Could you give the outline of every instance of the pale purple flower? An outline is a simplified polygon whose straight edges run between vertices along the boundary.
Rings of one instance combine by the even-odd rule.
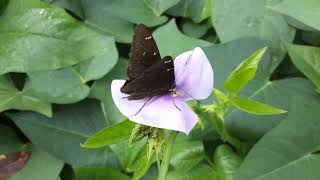
[[[126,80],[114,80],[111,85],[112,96],[114,101],[120,112],[130,119],[132,121],[137,123],[154,127],[180,131],[188,135],[197,122],[198,118],[197,116],[187,104],[186,101],[193,99],[199,100],[207,98],[212,92],[214,80],[213,79],[213,70],[206,56],[201,48],[197,47],[192,51],[185,52],[176,57],[174,63],[175,79],[176,87],[175,91],[178,95],[178,96],[171,93],[165,95],[152,98],[141,110],[141,108],[146,102],[148,98],[140,100],[127,100],[127,95],[122,93],[120,89],[124,84]]]

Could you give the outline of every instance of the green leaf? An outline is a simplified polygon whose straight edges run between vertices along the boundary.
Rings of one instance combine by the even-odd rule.
[[[115,105],[112,98],[111,93],[111,82],[115,79],[126,79],[127,75],[126,73],[127,69],[127,60],[123,59],[119,59],[118,63],[116,65],[107,75],[100,79],[94,82],[91,89],[90,96],[91,97],[100,100],[102,103],[106,119],[111,124],[119,122],[125,119],[125,118]]]
[[[84,12],[83,12],[81,4],[82,4],[81,1],[77,0],[43,0],[48,2],[56,6],[58,6],[73,12],[79,17],[82,18],[84,17]]]
[[[22,143],[19,139],[14,130],[13,129],[3,125],[0,125],[0,155],[3,154],[9,154],[11,153],[18,152],[21,148],[23,144]]]
[[[110,15],[123,19],[132,23],[138,24],[141,23],[145,24],[147,26],[155,26],[164,23],[167,19],[167,17],[163,16],[156,16],[151,9],[149,9],[145,3],[141,0],[118,0],[114,1],[109,1],[103,6],[104,10],[111,14]]]
[[[314,88],[311,83],[304,79],[298,78],[285,79],[269,82],[270,76],[273,70],[272,61],[269,55],[269,51],[267,51],[260,62],[254,79],[249,82],[242,90],[239,94],[240,97],[245,97],[276,107],[287,110],[289,112],[285,114],[276,115],[258,116],[241,111],[234,108],[225,117],[225,125],[229,133],[234,136],[245,141],[255,142],[271,129],[278,125],[284,117],[290,114],[293,114],[303,119],[304,112],[299,105],[301,101],[307,101],[311,99],[318,98],[318,95],[314,92]],[[215,77],[215,88],[222,89],[222,85],[225,81],[230,73],[240,64],[242,60],[248,57],[252,52],[258,48],[265,47],[265,44],[255,38],[245,38],[205,48],[203,49],[214,69],[215,73],[220,75]],[[211,104],[213,97],[212,97],[205,101]]]
[[[286,51],[285,45],[289,42],[292,42],[295,36],[295,29],[289,26],[281,15],[274,13],[266,8],[267,6],[275,4],[280,1],[278,0],[271,1],[267,0],[243,0],[239,1],[229,0],[213,0],[212,5],[212,22],[218,35],[221,42],[226,42],[234,40],[239,38],[246,37],[257,37],[265,41],[270,49],[273,55],[273,68],[275,68],[285,55]]]
[[[27,163],[25,167],[14,176],[11,177],[7,180],[44,180],[42,179],[51,180],[55,180],[58,178],[60,171],[61,171],[64,164],[63,162],[57,159],[46,152],[34,146],[31,146],[31,154]]]
[[[237,66],[241,63],[253,53],[257,49],[265,47],[265,43],[260,40],[256,38],[244,38],[236,40],[226,43],[224,43],[203,48],[203,49],[209,60],[211,65],[214,69],[215,74],[219,74],[219,76],[215,76],[215,88],[220,90],[224,90],[223,85],[226,81],[228,77]],[[270,74],[272,73],[270,57],[270,52],[266,51],[260,62],[254,79],[251,80],[243,89],[240,93],[240,95],[245,97],[250,95],[254,91],[260,88],[260,86],[264,85],[265,81],[268,80]],[[213,99],[213,94],[204,102],[212,104]]]
[[[249,81],[253,79],[256,73],[258,65],[260,61],[266,50],[266,48],[263,48],[256,51],[249,57],[238,66],[229,76],[225,84],[224,83],[224,88],[228,90],[232,95],[237,95],[238,93]]]
[[[194,22],[198,23],[209,17],[211,14],[211,0],[180,0],[180,2],[174,6],[172,8],[168,9],[167,13],[173,16],[186,17],[187,17],[191,18]]]
[[[81,146],[85,148],[98,148],[117,143],[123,140],[125,140],[129,138],[131,134],[131,131],[135,125],[136,124],[128,120],[125,120],[125,121],[115,124],[112,125],[102,129],[92,136],[87,139]]]
[[[220,180],[218,177],[217,173],[215,172],[213,168],[207,165],[202,164],[194,168],[187,172],[172,171],[168,173],[167,178],[167,180],[206,180],[210,179],[215,180]]]
[[[30,85],[31,91],[33,91],[36,96],[48,102],[61,104],[70,103],[76,102],[88,96],[90,89],[85,83],[81,76],[72,68],[64,68],[64,69],[44,71],[40,71],[31,73],[28,73],[31,81]]]
[[[213,88],[213,92],[219,103],[223,103],[229,100],[226,94],[225,94],[219,90],[215,88]]]
[[[189,51],[198,46],[208,46],[212,44],[208,42],[203,40],[202,40],[189,37],[181,33],[178,29],[174,19],[173,19],[165,25],[160,27],[153,33],[154,39],[155,39],[158,46],[159,50],[162,55],[169,55],[175,57],[180,54],[186,51]],[[168,43],[167,39],[170,39],[170,43]]]
[[[295,0],[283,0],[283,1],[270,7],[267,7],[275,11],[280,13],[291,17],[305,24],[318,30],[320,30],[320,24],[319,20],[320,16],[320,12],[318,11],[320,8],[320,2],[316,0],[306,0],[302,2],[303,1]]]
[[[61,160],[72,165],[83,166],[93,165],[98,166],[108,165],[112,167],[118,167],[118,163],[116,159],[115,155],[109,147],[97,149],[85,149],[80,146],[81,143],[98,131],[107,125],[100,104],[95,100],[89,100],[82,101],[76,104],[54,106],[53,110],[54,112],[52,118],[48,118],[39,114],[30,112],[9,113],[8,115],[27,137],[35,144]]]
[[[231,99],[231,103],[237,108],[242,111],[258,115],[269,115],[286,113],[287,111],[273,107],[269,105],[265,104],[252,100],[244,98],[240,98],[236,97]]]
[[[302,179],[315,180],[319,179],[320,174],[319,170],[320,162],[320,155],[317,153],[320,149],[320,130],[319,115],[320,117],[319,109],[320,103],[319,96],[315,98],[298,101],[301,115],[299,116],[293,113],[288,115],[281,123],[281,124],[272,130],[263,137],[251,150],[241,166],[240,167],[235,180],[246,180],[250,179],[263,180],[277,179],[286,180],[300,180]]]
[[[98,180],[107,179],[126,180],[130,180],[130,177],[114,169],[107,167],[82,167],[80,168],[75,168],[76,179],[79,180]]]
[[[150,157],[148,157],[148,150],[146,147],[144,150],[136,160],[134,164],[134,174],[132,178],[133,180],[137,180],[142,178],[147,172],[151,166],[154,161],[155,161],[154,154],[150,155]]]
[[[110,146],[112,150],[116,153],[119,160],[123,168],[126,172],[134,172],[136,163],[138,162],[140,157],[146,155],[146,154],[145,150],[147,146],[146,139],[136,142],[133,146],[130,146],[128,141],[121,141],[118,143]]]
[[[45,101],[43,101],[36,97],[30,90],[30,85],[29,81],[27,81],[25,87],[20,91],[15,87],[10,78],[6,75],[4,76],[0,76],[0,100],[1,98],[0,107],[0,112],[10,109],[25,110],[30,110],[35,111],[48,116],[52,116],[51,107],[51,105]]]
[[[172,157],[170,161],[170,164],[174,167],[175,171],[177,171],[186,172],[190,170],[202,161],[205,158],[203,146],[201,141],[196,141],[188,139],[186,136],[182,135],[178,135],[173,150]]]
[[[180,0],[165,0],[167,1],[159,0],[144,0],[145,4],[153,11],[156,16],[159,16],[165,11],[169,8],[177,4]]]
[[[227,129],[232,135],[237,137],[245,141],[256,141],[260,138],[267,132],[276,126],[287,116],[295,116],[305,120],[306,112],[304,108],[301,108],[303,102],[308,102],[318,98],[317,94],[314,90],[313,86],[308,80],[300,78],[288,78],[290,79],[285,79],[273,81],[266,81],[264,85],[260,87],[260,89],[253,91],[251,95],[247,96],[247,97],[256,101],[260,102],[276,107],[287,110],[288,113],[276,115],[263,115],[259,116],[235,109],[226,115],[225,122]]]
[[[81,100],[88,96],[90,91],[90,87],[86,83],[89,81],[101,78],[101,77],[107,73],[113,68],[117,61],[117,51],[114,45],[109,47],[114,49],[113,50],[97,56],[90,60],[81,63],[72,67],[57,70],[41,71],[29,73],[28,74],[31,80],[31,85],[30,90],[38,97],[49,102],[63,104],[76,102]]]
[[[316,47],[307,46],[295,45],[291,45],[289,49],[289,54],[294,65],[301,71],[315,84],[318,89],[320,89],[320,48]]]
[[[205,24],[197,24],[191,21],[189,21],[185,22],[182,26],[182,31],[187,35],[195,38],[199,38],[205,35],[207,32],[209,28],[208,24],[204,23]]]
[[[108,35],[113,36],[117,42],[127,43],[131,43],[134,30],[134,24],[128,21],[128,18],[120,18],[124,15],[120,15],[111,12],[116,11],[124,11],[122,7],[116,7],[120,9],[111,9],[108,7],[113,5],[110,1],[100,0],[81,0],[82,8],[85,15],[84,20],[85,24],[101,33]],[[141,17],[136,14],[128,15],[129,16],[137,16],[136,18]],[[125,12],[129,14],[131,9],[126,9]],[[140,7],[135,7],[138,8]]]
[[[111,53],[115,50],[113,40],[96,32],[91,30],[67,14],[64,10],[50,6],[37,0],[31,0],[27,3],[22,0],[11,0],[7,9],[0,21],[0,38],[2,42],[0,46],[0,63],[7,65],[0,68],[0,74],[11,72],[28,72],[44,70],[56,69],[73,65],[83,61],[88,60],[100,54]]]
[[[232,149],[230,146],[226,145],[219,145],[215,151],[214,156],[214,161],[216,169],[216,171],[219,177],[219,180],[232,180],[238,169],[241,164],[242,160]]]

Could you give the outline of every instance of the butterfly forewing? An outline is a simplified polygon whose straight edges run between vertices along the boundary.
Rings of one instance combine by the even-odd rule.
[[[127,72],[130,81],[131,80],[137,78],[149,67],[155,64],[161,60],[160,54],[155,41],[152,35],[149,31],[146,26],[145,26],[141,24],[136,27],[135,34],[133,38],[128,67]]]
[[[165,57],[164,60],[163,60],[156,64],[146,69],[142,74],[142,75],[137,78],[130,81],[127,81],[125,85],[123,86],[122,91],[127,94],[129,94],[128,99],[131,100],[135,100],[162,95],[163,95],[173,90],[174,86],[175,86],[174,69],[174,65],[173,61],[171,57]]]
[[[162,59],[162,61],[156,43],[148,29],[143,25],[138,25],[135,31],[132,44],[130,56],[127,72],[129,78],[126,82],[121,88],[122,93],[128,94],[127,99],[130,100],[136,100],[145,98],[149,98],[162,95],[171,92],[175,85],[174,66],[173,59],[168,56]]]

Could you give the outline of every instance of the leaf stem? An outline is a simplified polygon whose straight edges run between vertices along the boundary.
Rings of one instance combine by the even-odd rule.
[[[159,171],[158,180],[165,180],[169,166],[172,152],[176,136],[177,136],[178,132],[176,131],[171,131],[169,135],[168,139],[165,146],[164,153],[161,165]]]

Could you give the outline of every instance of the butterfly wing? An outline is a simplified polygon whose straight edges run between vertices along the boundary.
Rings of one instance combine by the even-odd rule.
[[[172,91],[175,85],[174,66],[173,59],[170,57],[165,57],[163,60],[153,65],[144,71],[138,78],[131,80],[127,81],[121,89],[122,92],[128,94],[128,100],[135,100],[162,95]]]
[[[155,41],[152,35],[147,28],[147,27],[142,24],[141,24],[136,27],[135,34],[133,38],[130,55],[128,67],[127,72],[129,79],[130,80],[137,78],[149,67],[161,61],[161,57]]]

